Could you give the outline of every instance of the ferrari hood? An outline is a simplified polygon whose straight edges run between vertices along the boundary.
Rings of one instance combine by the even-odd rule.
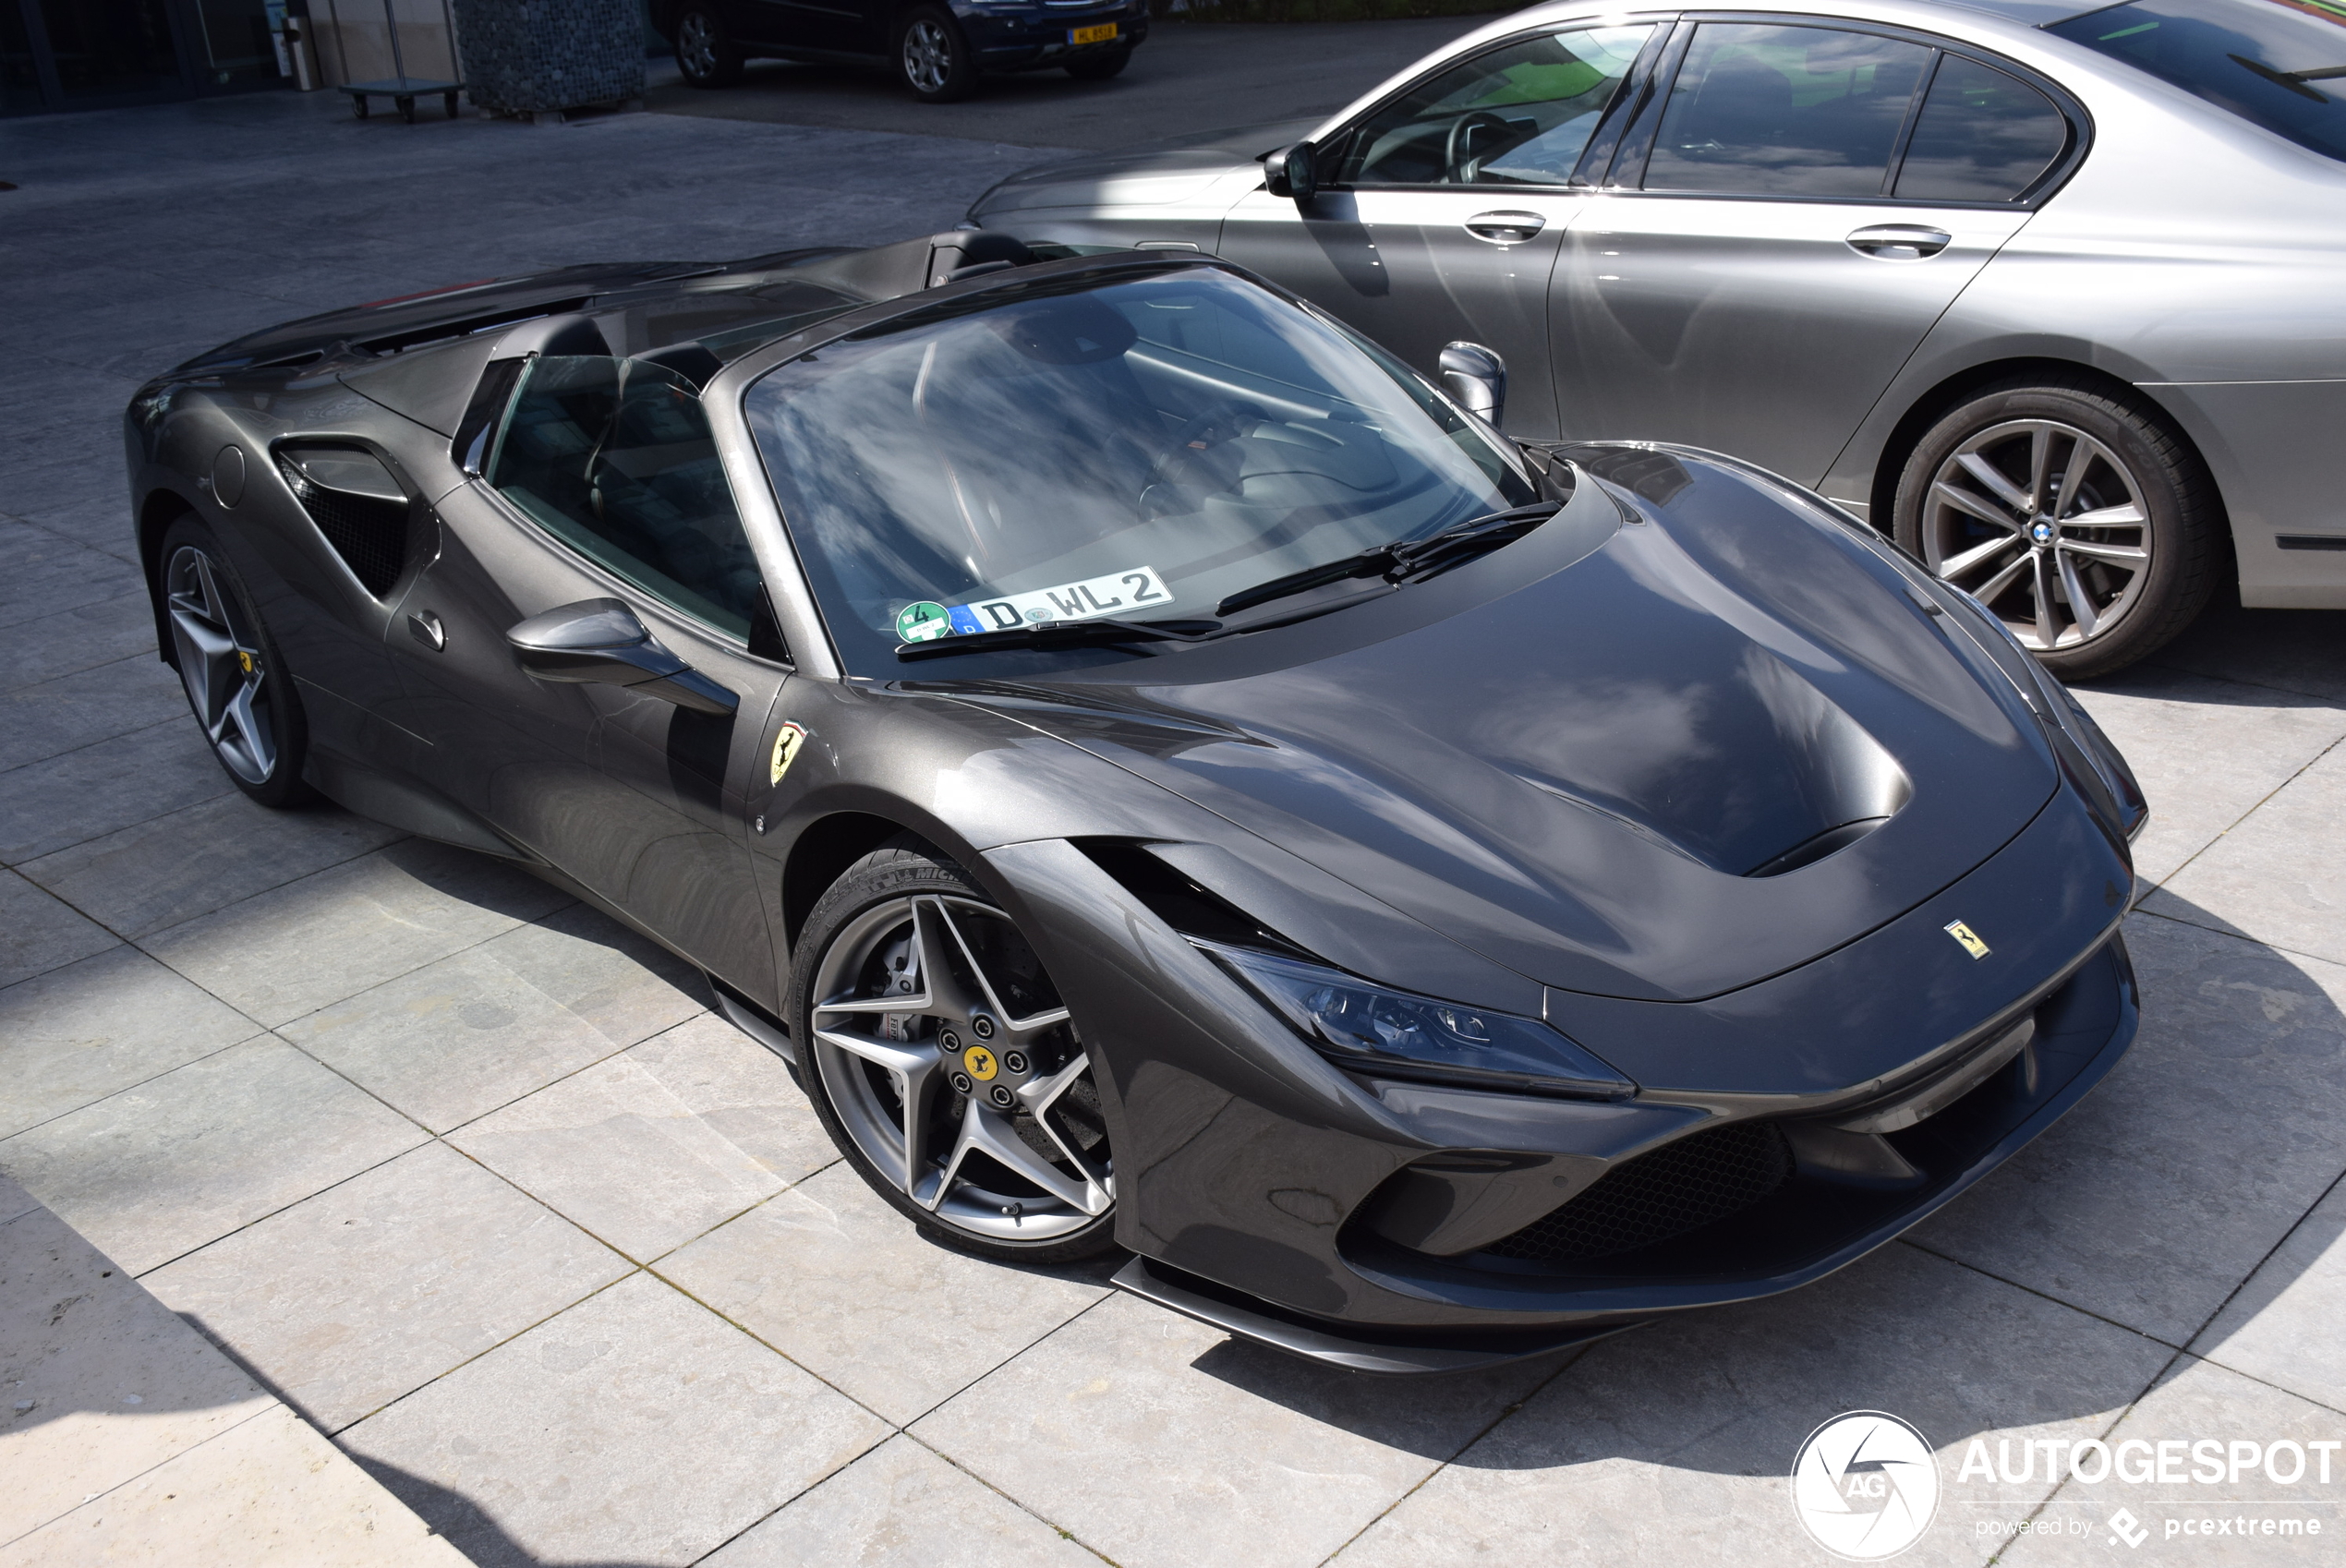
[[[2042,740],[1992,687],[1978,651],[1905,594],[1897,573],[1821,511],[1725,464],[1639,454],[1667,504],[1614,492],[1639,514],[1592,550],[1542,573],[1538,537],[1377,603],[1261,636],[1296,638],[1437,588],[1476,589],[1467,607],[1397,633],[1223,679],[1106,686],[1094,675],[1058,684],[1070,703],[1022,705],[1018,716],[1219,814],[1499,962],[1559,989],[1652,1001],[1710,997],[1798,966],[1898,917],[1991,857],[2045,807],[2059,776]],[[1179,675],[1219,648],[1114,667],[1113,676]]]

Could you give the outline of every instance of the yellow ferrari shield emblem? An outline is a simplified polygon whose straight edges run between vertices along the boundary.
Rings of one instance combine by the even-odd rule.
[[[1948,923],[1942,928],[1976,960],[1988,957],[1991,948],[1965,923],[1959,920]]]
[[[998,1063],[992,1053],[984,1046],[972,1046],[964,1052],[962,1060],[965,1069],[973,1080],[988,1082],[998,1075]]]
[[[781,728],[775,738],[769,762],[769,786],[779,784],[792,765],[805,738],[805,730],[796,722],[787,722]]]

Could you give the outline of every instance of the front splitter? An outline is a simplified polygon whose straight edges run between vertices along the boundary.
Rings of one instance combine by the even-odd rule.
[[[1640,1325],[1635,1321],[1564,1326],[1543,1331],[1503,1331],[1489,1336],[1434,1337],[1404,1330],[1378,1331],[1315,1321],[1284,1314],[1206,1280],[1142,1256],[1136,1256],[1113,1276],[1113,1285],[1215,1328],[1308,1359],[1365,1372],[1392,1375],[1415,1375],[1467,1371],[1518,1361],[1580,1345]]]

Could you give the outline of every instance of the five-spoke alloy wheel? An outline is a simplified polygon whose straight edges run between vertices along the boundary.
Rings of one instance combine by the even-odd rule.
[[[240,790],[267,805],[291,804],[307,792],[298,777],[302,731],[295,698],[248,594],[210,533],[190,518],[173,525],[163,545],[162,570],[164,604],[173,652],[190,706],[215,755]]]
[[[874,1188],[931,1233],[968,1250],[1033,1260],[1084,1256],[1112,1245],[1113,1161],[1094,1070],[1070,1015],[1032,948],[1008,915],[952,863],[907,838],[866,855],[821,899],[801,935],[790,1016],[812,1099],[834,1140]]]
[[[2090,677],[2140,657],[2178,633],[2203,606],[2213,586],[2214,493],[2195,456],[2162,424],[2097,388],[2033,386],[1990,391],[1946,415],[1923,438],[1905,467],[1895,503],[1896,536],[1935,574],[1977,597],[2064,680]]]

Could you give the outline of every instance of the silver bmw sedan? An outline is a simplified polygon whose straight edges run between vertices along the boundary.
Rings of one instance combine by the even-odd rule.
[[[979,199],[971,222],[1034,242],[1212,251],[1255,269],[1437,375],[1451,344],[1485,344],[1504,364],[1503,428],[1521,440],[1634,439],[1722,450],[1794,479],[1870,520],[1993,609],[2062,677],[2087,677],[2138,658],[2183,629],[2231,572],[2249,606],[2346,609],[2346,0],[2132,0],[2084,12],[2056,0],[1834,0],[1730,13],[1561,2],[1512,14],[1434,54],[1324,122],[1265,126],[1184,146],[1093,158],[1016,175]],[[1479,379],[1471,351],[1449,367]]]

